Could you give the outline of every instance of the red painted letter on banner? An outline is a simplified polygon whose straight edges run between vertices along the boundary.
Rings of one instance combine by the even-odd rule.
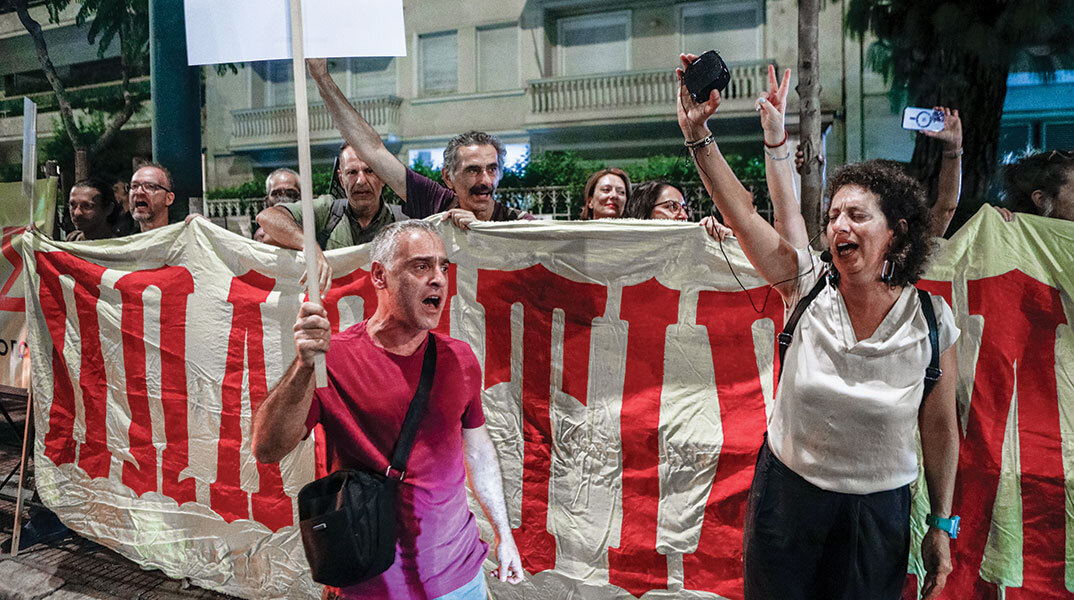
[[[249,398],[252,414],[267,395],[267,383],[261,310],[276,281],[252,270],[244,275],[233,278],[227,301],[234,307],[221,395],[222,405],[216,479],[210,486],[210,507],[228,522],[250,518],[263,524],[275,532],[294,523],[291,499],[284,493],[279,463],[257,463],[259,490],[250,498],[248,493],[241,489],[240,479],[244,442],[241,429],[243,372],[248,373]],[[252,516],[247,501],[252,505]]]
[[[697,324],[707,327],[724,438],[711,491],[706,506],[698,549],[695,553],[683,556],[684,585],[686,589],[713,592],[734,600],[742,598],[742,538],[746,501],[753,474],[755,461],[766,427],[764,401],[758,369],[752,326],[757,319],[772,319],[778,331],[782,326],[782,302],[768,302],[763,314],[755,312],[746,292],[710,292],[700,292],[697,311]],[[779,371],[776,363],[774,373]]]
[[[547,523],[552,436],[550,417],[551,387],[551,356],[553,311],[558,308],[564,312],[563,391],[585,404],[587,398],[591,321],[603,312],[608,290],[602,286],[572,281],[551,272],[538,263],[530,268],[514,271],[479,270],[477,300],[484,308],[486,317],[485,338],[485,389],[511,379],[511,305],[517,302],[523,306],[523,345],[527,352],[523,366],[522,385],[522,435],[524,447],[522,483],[522,525],[513,532],[526,570],[532,573],[554,568],[556,541],[547,531]]]
[[[79,466],[92,478],[108,477],[110,461],[104,434],[107,396],[107,384],[102,353],[97,308],[102,277],[105,268],[63,252],[36,252],[41,308],[50,334],[52,347],[53,398],[48,418],[49,428],[44,438],[45,454],[57,466],[74,462],[76,443],[74,436],[75,401],[71,374],[63,353],[66,342],[67,311],[60,276],[71,277],[81,340],[80,385],[87,435],[79,451]]]
[[[1007,599],[1072,598],[1065,586],[1066,506],[1056,374],[1056,329],[1067,322],[1058,290],[1015,270],[1004,275],[967,282],[969,313],[984,317],[984,327],[969,411],[966,435],[960,446],[958,471],[953,506],[965,524],[957,541],[951,544],[955,569],[947,582],[945,598],[995,597],[995,586],[981,579],[979,574],[996,500],[1004,437],[1012,396],[1016,396],[1023,510],[1024,559],[1022,588],[1005,588]]]
[[[186,267],[166,266],[159,268],[129,273],[118,280],[115,286],[123,298],[122,319],[123,353],[131,421],[129,429],[130,451],[136,462],[124,461],[122,482],[139,496],[149,491],[159,491],[181,504],[195,500],[195,480],[191,477],[180,479],[180,472],[189,465],[187,415],[186,360],[185,349],[186,338],[187,298],[193,291],[193,279]],[[162,453],[162,489],[157,490],[157,472],[156,449],[152,441],[153,423],[150,412],[147,382],[143,294],[151,285],[159,290],[160,383],[166,445]]]
[[[621,587],[638,598],[651,589],[667,589],[667,557],[656,552],[657,517],[660,489],[658,472],[660,404],[664,378],[664,357],[667,328],[678,321],[679,292],[665,287],[653,278],[645,282],[622,289],[620,318],[629,323],[620,425],[623,471],[622,476],[622,522],[619,548],[609,548],[609,583]]]

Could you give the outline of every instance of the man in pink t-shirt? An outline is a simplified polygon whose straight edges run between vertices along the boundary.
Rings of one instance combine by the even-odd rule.
[[[486,594],[481,566],[489,548],[480,538],[473,513],[469,511],[464,484],[468,470],[472,489],[494,530],[499,568],[492,572],[502,580],[518,584],[524,575],[508,521],[497,454],[486,428],[480,399],[481,369],[468,344],[430,331],[438,324],[447,292],[445,247],[434,229],[423,221],[402,221],[386,228],[372,241],[370,276],[379,300],[374,316],[332,337],[324,308],[304,302],[294,328],[297,358],[253,416],[253,451],[259,462],[276,462],[292,450],[316,423],[324,427],[329,471],[357,467],[384,473],[418,382],[427,342],[436,343],[436,369],[429,401],[399,489],[398,534],[395,562],[381,575],[357,585],[327,592],[326,598],[485,600]],[[330,385],[315,390],[312,376],[314,355],[325,351]]]

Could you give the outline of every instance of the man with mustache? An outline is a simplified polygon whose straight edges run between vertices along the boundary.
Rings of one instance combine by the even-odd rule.
[[[504,147],[496,137],[483,132],[472,131],[452,138],[445,149],[442,172],[443,186],[407,168],[384,145],[379,135],[350,103],[329,74],[326,59],[309,59],[307,64],[326,106],[342,136],[355,150],[359,158],[369,164],[403,201],[402,212],[412,218],[420,218],[446,211],[445,219],[450,218],[456,226],[466,229],[473,220],[504,221],[534,218],[529,214],[497,202],[494,194],[503,173]]]

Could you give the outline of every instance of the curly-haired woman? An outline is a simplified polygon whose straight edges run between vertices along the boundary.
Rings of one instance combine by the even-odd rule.
[[[745,515],[743,551],[746,600],[797,598],[862,598],[894,600],[900,597],[907,571],[910,537],[910,485],[918,476],[915,430],[920,427],[924,472],[932,512],[921,550],[926,573],[922,590],[927,599],[940,594],[951,568],[949,536],[958,530],[950,526],[959,441],[955,397],[957,362],[954,343],[959,334],[946,301],[934,296],[928,299],[939,324],[937,346],[942,374],[926,396],[925,374],[934,350],[920,295],[914,289],[929,252],[929,211],[921,185],[887,164],[872,162],[845,167],[830,180],[825,227],[832,262],[825,275],[807,249],[796,249],[755,211],[750,193],[740,184],[721,154],[706,124],[720,103],[718,92],[699,104],[682,87],[678,104],[679,123],[704,183],[753,266],[780,294],[789,310],[817,292],[801,314],[782,364],[783,371],[758,459]],[[684,69],[696,57],[683,55]]]

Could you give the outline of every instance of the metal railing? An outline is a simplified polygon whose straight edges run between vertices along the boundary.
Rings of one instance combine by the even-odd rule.
[[[239,110],[233,112],[233,137],[239,139],[294,135],[296,123],[295,106],[286,106]],[[379,97],[350,100],[352,104],[374,128],[395,127],[399,121],[399,110],[402,104],[402,99],[395,96],[383,96]],[[323,103],[312,103],[309,108],[310,128],[311,133],[326,132],[336,132],[330,116]]]
[[[532,114],[544,114],[573,111],[646,106],[657,106],[666,107],[672,105],[678,93],[678,85],[674,72],[666,69],[539,79],[529,82]],[[767,61],[730,65],[731,80],[723,96],[725,100],[748,99],[753,100],[767,86]]]

